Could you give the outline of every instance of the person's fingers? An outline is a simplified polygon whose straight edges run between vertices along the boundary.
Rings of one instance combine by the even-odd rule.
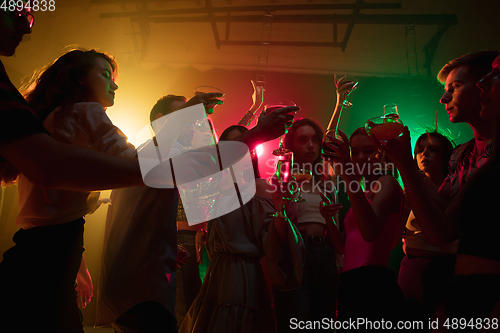
[[[329,204],[331,205],[327,205],[323,207],[324,210],[329,211],[337,211],[343,208],[344,207],[340,204]]]
[[[218,98],[222,98],[224,95],[224,94],[217,92],[213,92],[211,93],[206,93],[196,95],[206,100]]]
[[[274,113],[277,115],[284,115],[290,113],[294,113],[300,110],[300,107],[298,106],[287,106],[274,111],[270,114]]]
[[[209,107],[217,105],[223,105],[224,103],[224,101],[219,99],[210,99],[205,102],[207,103],[204,103],[206,107]]]
[[[345,144],[347,145],[349,144],[349,140],[346,134],[344,133],[340,130],[338,130],[338,132],[342,139]]]
[[[202,249],[200,246],[200,248],[197,252],[197,262],[200,264],[204,263],[203,262]]]
[[[337,86],[337,88],[340,88],[342,86],[343,82],[346,77],[345,75],[343,76],[339,79],[338,80],[337,82],[336,80]]]
[[[334,160],[339,160],[339,158],[347,156],[346,155],[346,153],[342,147],[333,143],[327,142],[325,142],[325,143],[327,147],[335,152],[337,156],[334,156],[330,154],[328,156]]]
[[[320,195],[323,201],[330,203],[331,203],[330,199],[325,196],[321,191],[320,194]]]
[[[83,294],[83,308],[85,308],[90,302],[90,295],[86,290]]]

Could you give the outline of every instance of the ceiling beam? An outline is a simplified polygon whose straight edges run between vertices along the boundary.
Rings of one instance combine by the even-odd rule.
[[[447,31],[450,26],[448,25],[442,25],[444,26],[439,26],[437,31],[436,33],[423,48],[426,58],[424,66],[427,70],[427,75],[430,76],[432,75],[431,67],[434,56],[441,38],[446,31]]]
[[[360,13],[361,8],[364,2],[364,0],[356,0],[355,6],[356,6],[353,10],[351,14],[351,21],[349,22],[345,32],[344,38],[342,42],[342,52],[344,52],[347,46],[347,44],[355,24],[357,20]]]
[[[310,4],[306,5],[277,5],[255,6],[238,6],[212,7],[213,13],[242,12],[265,12],[288,11],[305,11],[328,10],[352,10],[356,8],[356,4]],[[198,14],[207,13],[206,7],[200,7],[198,8],[191,8],[164,10],[152,10],[147,13],[147,15],[165,15],[188,14]],[[401,9],[401,2],[395,3],[363,3],[360,9]],[[101,14],[101,18],[116,17],[123,17],[136,16],[138,12],[115,12],[111,13],[105,13]],[[118,0],[91,0],[90,3],[98,4],[109,3],[123,3],[128,1]],[[132,0],[128,2],[140,2]]]
[[[411,23],[418,25],[458,25],[457,16],[453,14],[417,14],[413,15],[399,14],[365,14],[359,13],[356,18],[356,24],[373,24],[396,25],[405,25]],[[258,23],[262,23],[262,15],[241,15],[233,16],[215,16],[211,18],[206,16],[188,17],[167,17],[149,16],[148,21],[156,23],[180,23],[209,22],[213,20],[217,22],[243,22],[250,23],[254,22]],[[353,20],[353,15],[349,14],[313,14],[309,15],[273,15],[273,23],[313,23],[311,24],[326,23],[348,24]]]
[[[207,16],[211,25],[216,45],[217,49],[220,49],[220,42],[221,42],[217,26],[215,19],[215,14],[214,16],[213,8],[211,2],[211,0],[205,0]],[[225,24],[229,25],[229,21]]]

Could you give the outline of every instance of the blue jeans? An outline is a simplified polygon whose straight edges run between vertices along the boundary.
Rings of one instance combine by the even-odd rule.
[[[290,323],[291,317],[301,321],[317,320],[321,321],[324,318],[335,319],[336,315],[337,273],[335,255],[332,247],[326,243],[326,238],[312,236],[302,235],[306,249],[306,259],[304,264],[302,285],[298,289],[287,291],[282,291],[275,288],[273,290],[278,329],[278,333],[296,331],[290,329]]]

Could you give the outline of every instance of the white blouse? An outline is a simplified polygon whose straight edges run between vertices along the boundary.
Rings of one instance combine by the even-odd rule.
[[[71,110],[65,112],[60,108],[55,109],[46,119],[43,124],[55,140],[87,148],[116,156],[132,157],[136,155],[136,151],[133,145],[127,142],[127,138],[120,129],[114,126],[99,103],[76,103]],[[43,189],[34,184],[21,174],[18,185],[19,197],[19,213],[16,219],[16,225],[24,229],[28,229],[34,227],[66,223],[81,217],[98,208],[99,192],[80,192],[64,190]]]

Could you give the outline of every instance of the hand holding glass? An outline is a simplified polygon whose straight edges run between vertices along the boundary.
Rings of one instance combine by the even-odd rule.
[[[365,128],[368,134],[375,137],[381,144],[383,148],[389,140],[397,137],[403,133],[404,126],[399,116],[396,104],[391,103],[384,106],[384,116],[371,118],[366,122]],[[382,150],[382,162],[385,158],[385,152],[386,151]]]
[[[267,115],[272,112],[279,109],[290,106],[296,106],[296,105],[293,101],[285,100],[282,100],[271,103],[265,105],[264,110],[265,114]],[[283,145],[283,136],[284,135],[280,136],[280,141],[279,148],[273,151],[274,156],[279,156],[292,151],[289,150],[284,148]],[[287,126],[285,133],[285,135],[288,131],[288,128]]]
[[[221,90],[215,87],[211,86],[197,86],[193,91],[194,95],[198,95],[208,93],[221,93],[222,95],[221,97],[212,99],[209,101],[211,102],[206,105],[205,106],[205,110],[207,114],[212,114],[214,110],[213,109],[218,105],[222,104],[223,97],[225,96],[225,93]]]
[[[349,101],[347,99],[348,96],[356,89],[358,84],[358,80],[356,78],[349,76],[344,76],[341,78],[336,82],[335,83],[338,90],[339,90],[341,86],[348,85],[351,87],[347,88],[343,88],[348,90],[342,93],[341,98],[343,98],[344,99],[342,103],[343,107],[348,108],[352,107],[353,104]]]

